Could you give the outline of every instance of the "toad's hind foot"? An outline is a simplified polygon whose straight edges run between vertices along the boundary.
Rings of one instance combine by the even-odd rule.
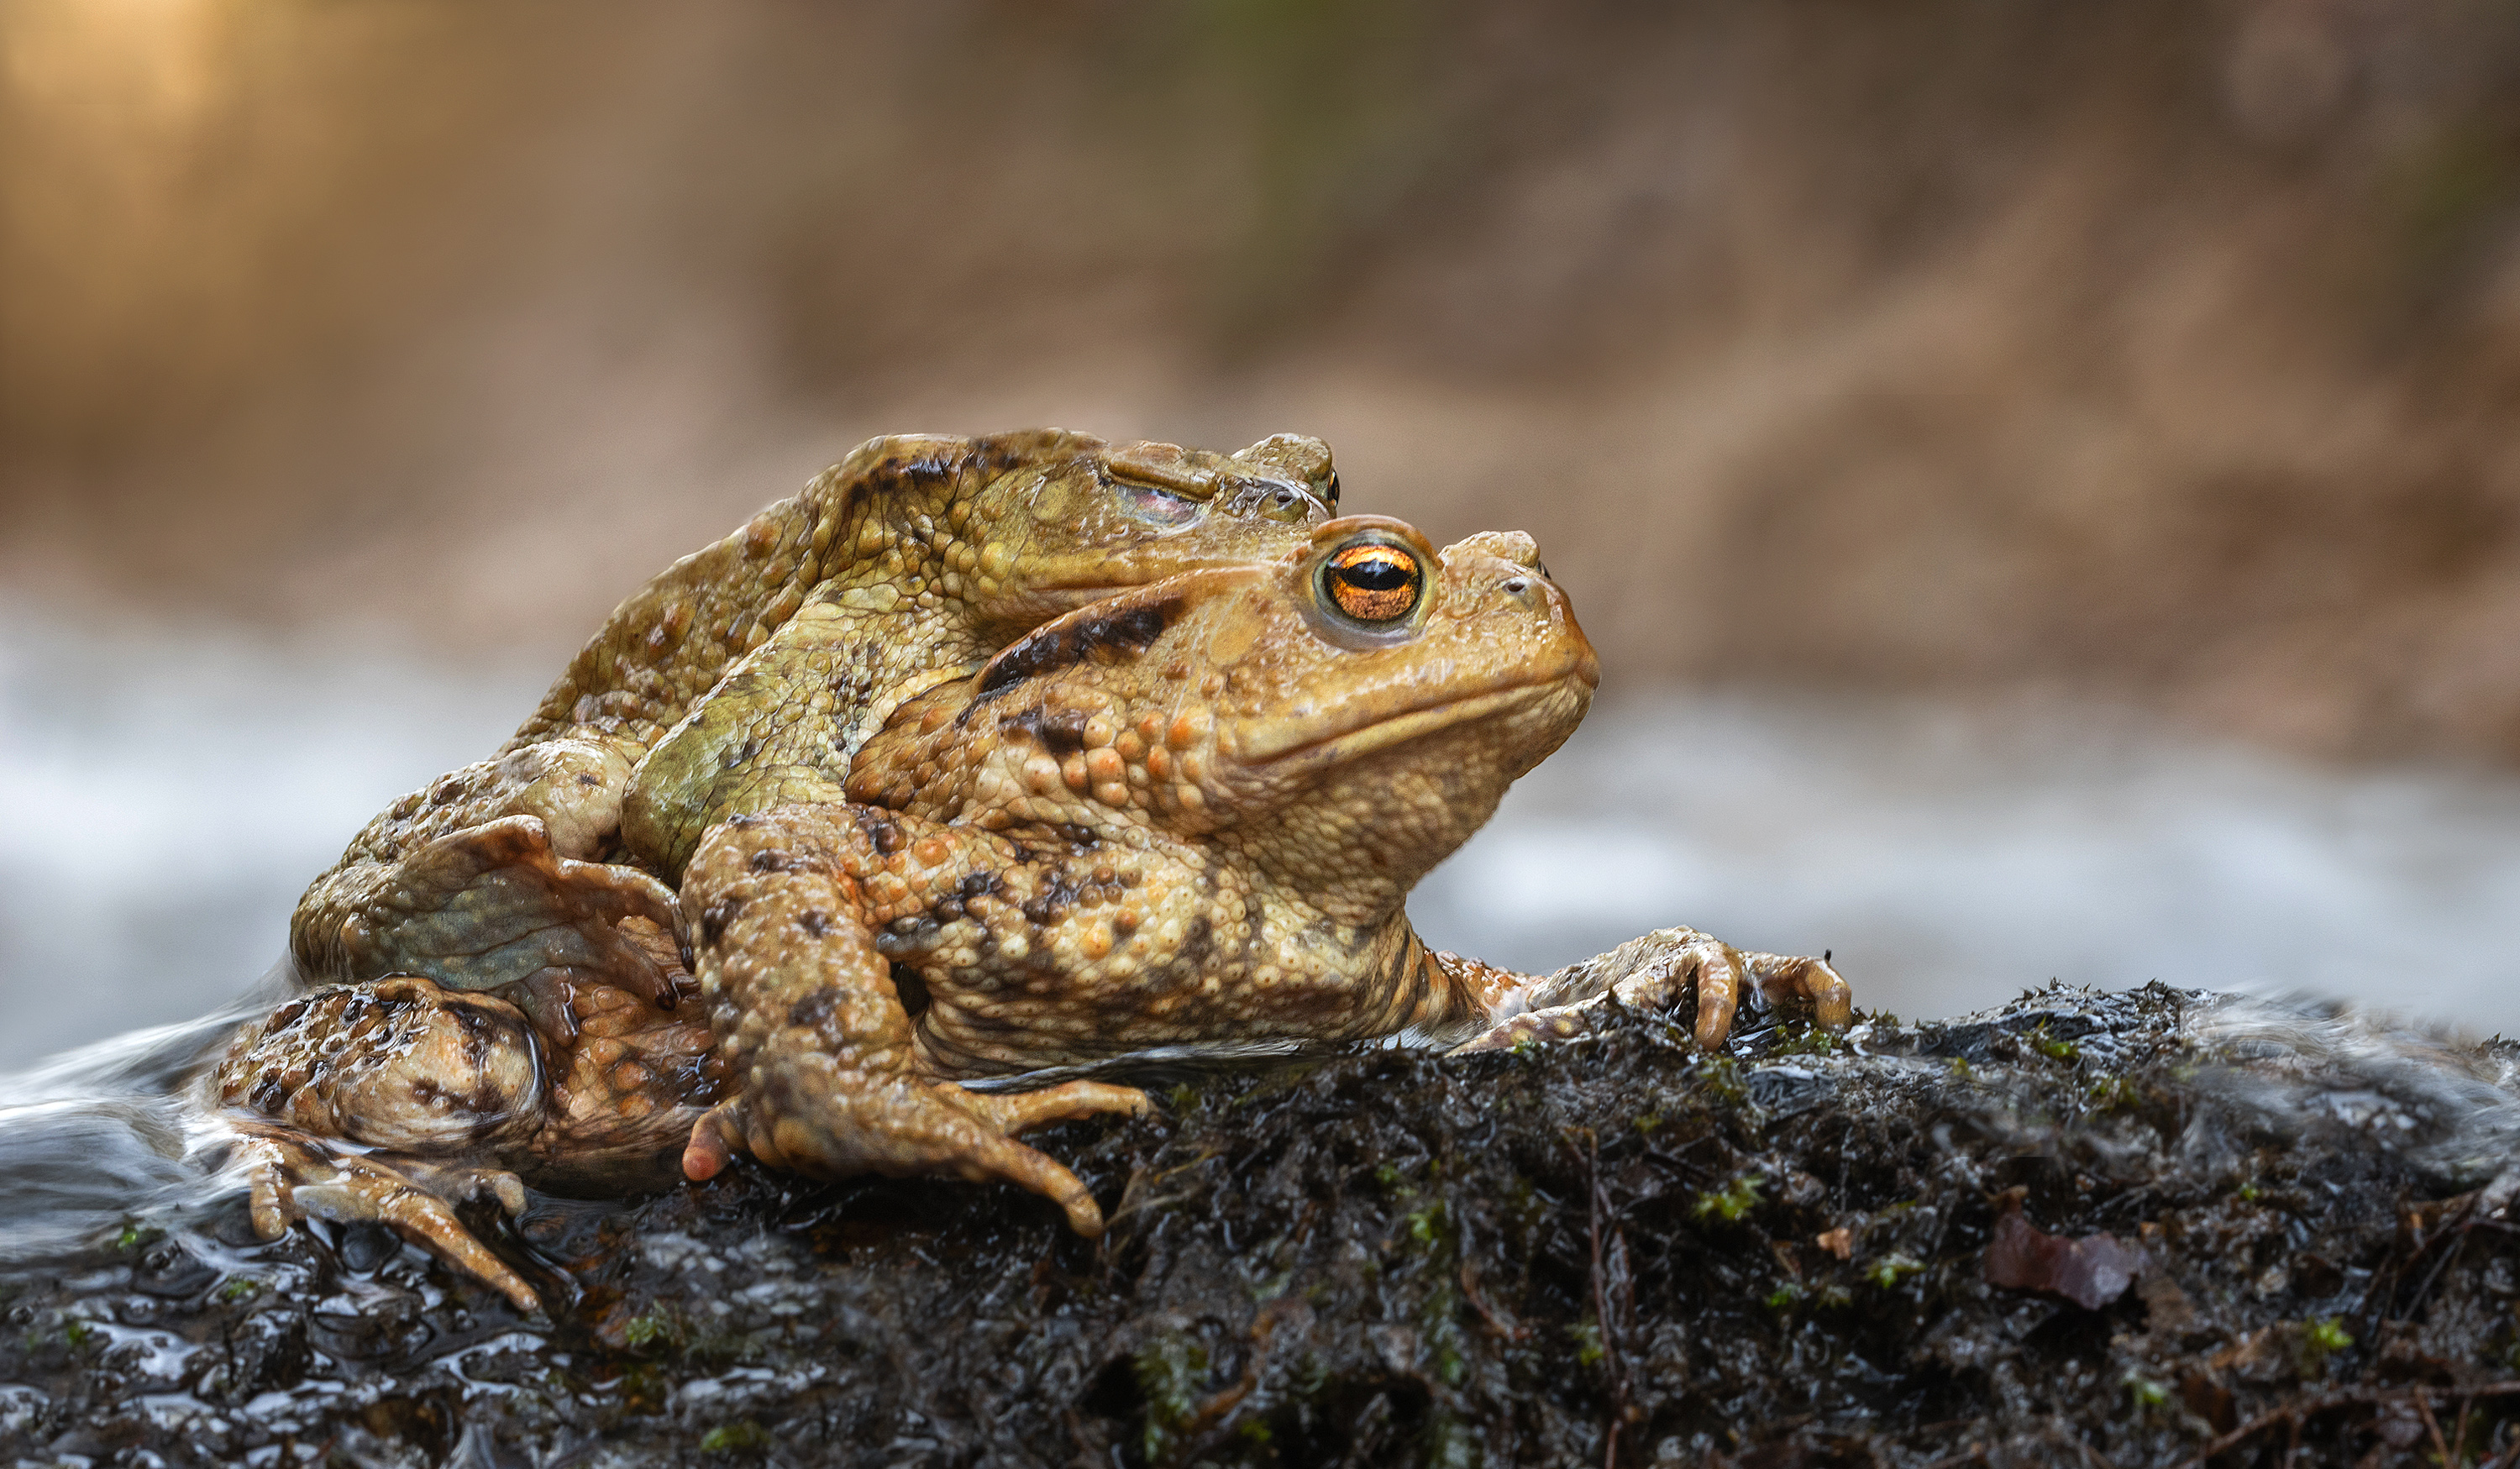
[[[695,1126],[684,1158],[685,1175],[699,1181],[713,1177],[737,1155],[748,1154],[763,1164],[831,1179],[869,1172],[897,1177],[935,1175],[1012,1183],[1058,1204],[1075,1232],[1092,1238],[1102,1232],[1102,1214],[1090,1192],[1068,1169],[1009,1135],[1049,1124],[1109,1114],[1146,1115],[1150,1105],[1141,1090],[1080,1081],[1025,1093],[979,1094],[946,1083],[895,1078],[777,1090],[787,1094],[767,1104],[740,1099],[716,1106]]]
[[[1529,1007],[1503,1014],[1491,1028],[1455,1048],[1464,1052],[1508,1048],[1527,1042],[1546,1043],[1591,1034],[1604,1011],[1614,1005],[1655,1010],[1673,1008],[1693,994],[1696,1005],[1693,1038],[1701,1048],[1716,1049],[1727,1042],[1746,985],[1756,984],[1758,995],[1770,1002],[1810,1002],[1818,1025],[1843,1030],[1852,1018],[1850,988],[1825,958],[1742,952],[1690,927],[1672,927],[1649,933],[1533,984],[1517,998]]]
[[[540,1310],[537,1292],[476,1238],[456,1215],[455,1206],[475,1199],[492,1199],[511,1217],[521,1212],[526,1199],[518,1175],[501,1170],[443,1165],[331,1148],[311,1138],[276,1133],[254,1133],[239,1137],[236,1160],[248,1177],[249,1217],[258,1235],[265,1240],[279,1239],[292,1223],[318,1218],[343,1223],[381,1223],[457,1269],[500,1291],[522,1313]]]

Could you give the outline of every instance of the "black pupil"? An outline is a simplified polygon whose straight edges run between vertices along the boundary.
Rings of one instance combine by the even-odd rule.
[[[1338,573],[1343,581],[1359,590],[1371,592],[1389,592],[1405,588],[1412,579],[1412,573],[1407,566],[1396,560],[1376,557],[1338,567]]]

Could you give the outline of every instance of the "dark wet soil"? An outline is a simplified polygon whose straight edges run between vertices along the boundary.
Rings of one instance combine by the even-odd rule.
[[[2158,988],[2117,997],[2050,990],[1967,1021],[1860,1028],[1852,1045],[1767,1023],[1711,1058],[1657,1019],[1574,1046],[1452,1061],[1387,1051],[1180,1084],[1157,1120],[1062,1127],[1041,1143],[1078,1168],[1114,1219],[1103,1241],[1073,1238],[1046,1204],[1008,1188],[927,1181],[804,1186],[752,1173],[623,1206],[545,1199],[498,1239],[559,1304],[532,1319],[366,1227],[252,1243],[239,1205],[137,1220],[69,1261],[8,1268],[0,1370],[0,1458],[93,1464],[1633,1465],[2479,1463],[2520,1442],[2519,1238],[2472,1193],[2509,1149],[2502,1047],[2453,1049]],[[2080,1261],[2048,1290],[1988,1283],[1988,1252],[2001,1227],[2006,1279]]]

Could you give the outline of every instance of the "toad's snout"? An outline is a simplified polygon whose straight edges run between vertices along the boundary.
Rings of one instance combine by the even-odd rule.
[[[1598,688],[1598,659],[1577,621],[1567,592],[1551,577],[1531,537],[1521,532],[1482,532],[1445,550],[1447,563],[1485,572],[1471,583],[1482,590],[1475,617],[1483,621],[1494,619],[1491,636],[1528,638],[1534,674],[1579,679],[1587,688]]]

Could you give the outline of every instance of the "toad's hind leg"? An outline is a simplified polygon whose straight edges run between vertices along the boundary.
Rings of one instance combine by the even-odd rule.
[[[635,868],[590,860],[608,849],[618,828],[622,792],[638,751],[616,742],[567,738],[535,744],[448,775],[382,815],[355,838],[339,863],[306,890],[292,920],[291,949],[303,975],[316,982],[366,982],[393,972],[425,974],[458,990],[491,990],[547,970],[616,985],[669,1007],[674,1002],[673,974],[623,934],[622,921],[639,917],[674,933],[680,916],[673,890]]]
[[[301,965],[312,978],[362,981],[389,973],[423,973],[454,989],[492,990],[546,970],[618,985],[666,1007],[675,1002],[673,971],[656,963],[622,923],[640,917],[670,933],[680,920],[670,888],[632,868],[572,860],[557,853],[541,821],[516,816],[448,833],[384,864],[349,875],[358,881],[357,892],[329,893],[320,917],[334,920],[332,933],[319,935],[308,908],[301,908],[295,947]]]
[[[688,874],[685,902],[694,914],[698,978],[721,1053],[740,1089],[694,1127],[683,1166],[692,1179],[711,1178],[738,1154],[819,1177],[933,1175],[1011,1182],[1055,1201],[1080,1234],[1099,1234],[1102,1216],[1093,1197],[1069,1170],[1009,1135],[1049,1122],[1147,1109],[1146,1096],[1133,1089],[1079,1082],[1025,1094],[981,1095],[922,1073],[911,1026],[873,930],[891,915],[846,868],[871,872],[870,882],[898,884],[847,808],[785,808],[724,824],[703,844]]]

